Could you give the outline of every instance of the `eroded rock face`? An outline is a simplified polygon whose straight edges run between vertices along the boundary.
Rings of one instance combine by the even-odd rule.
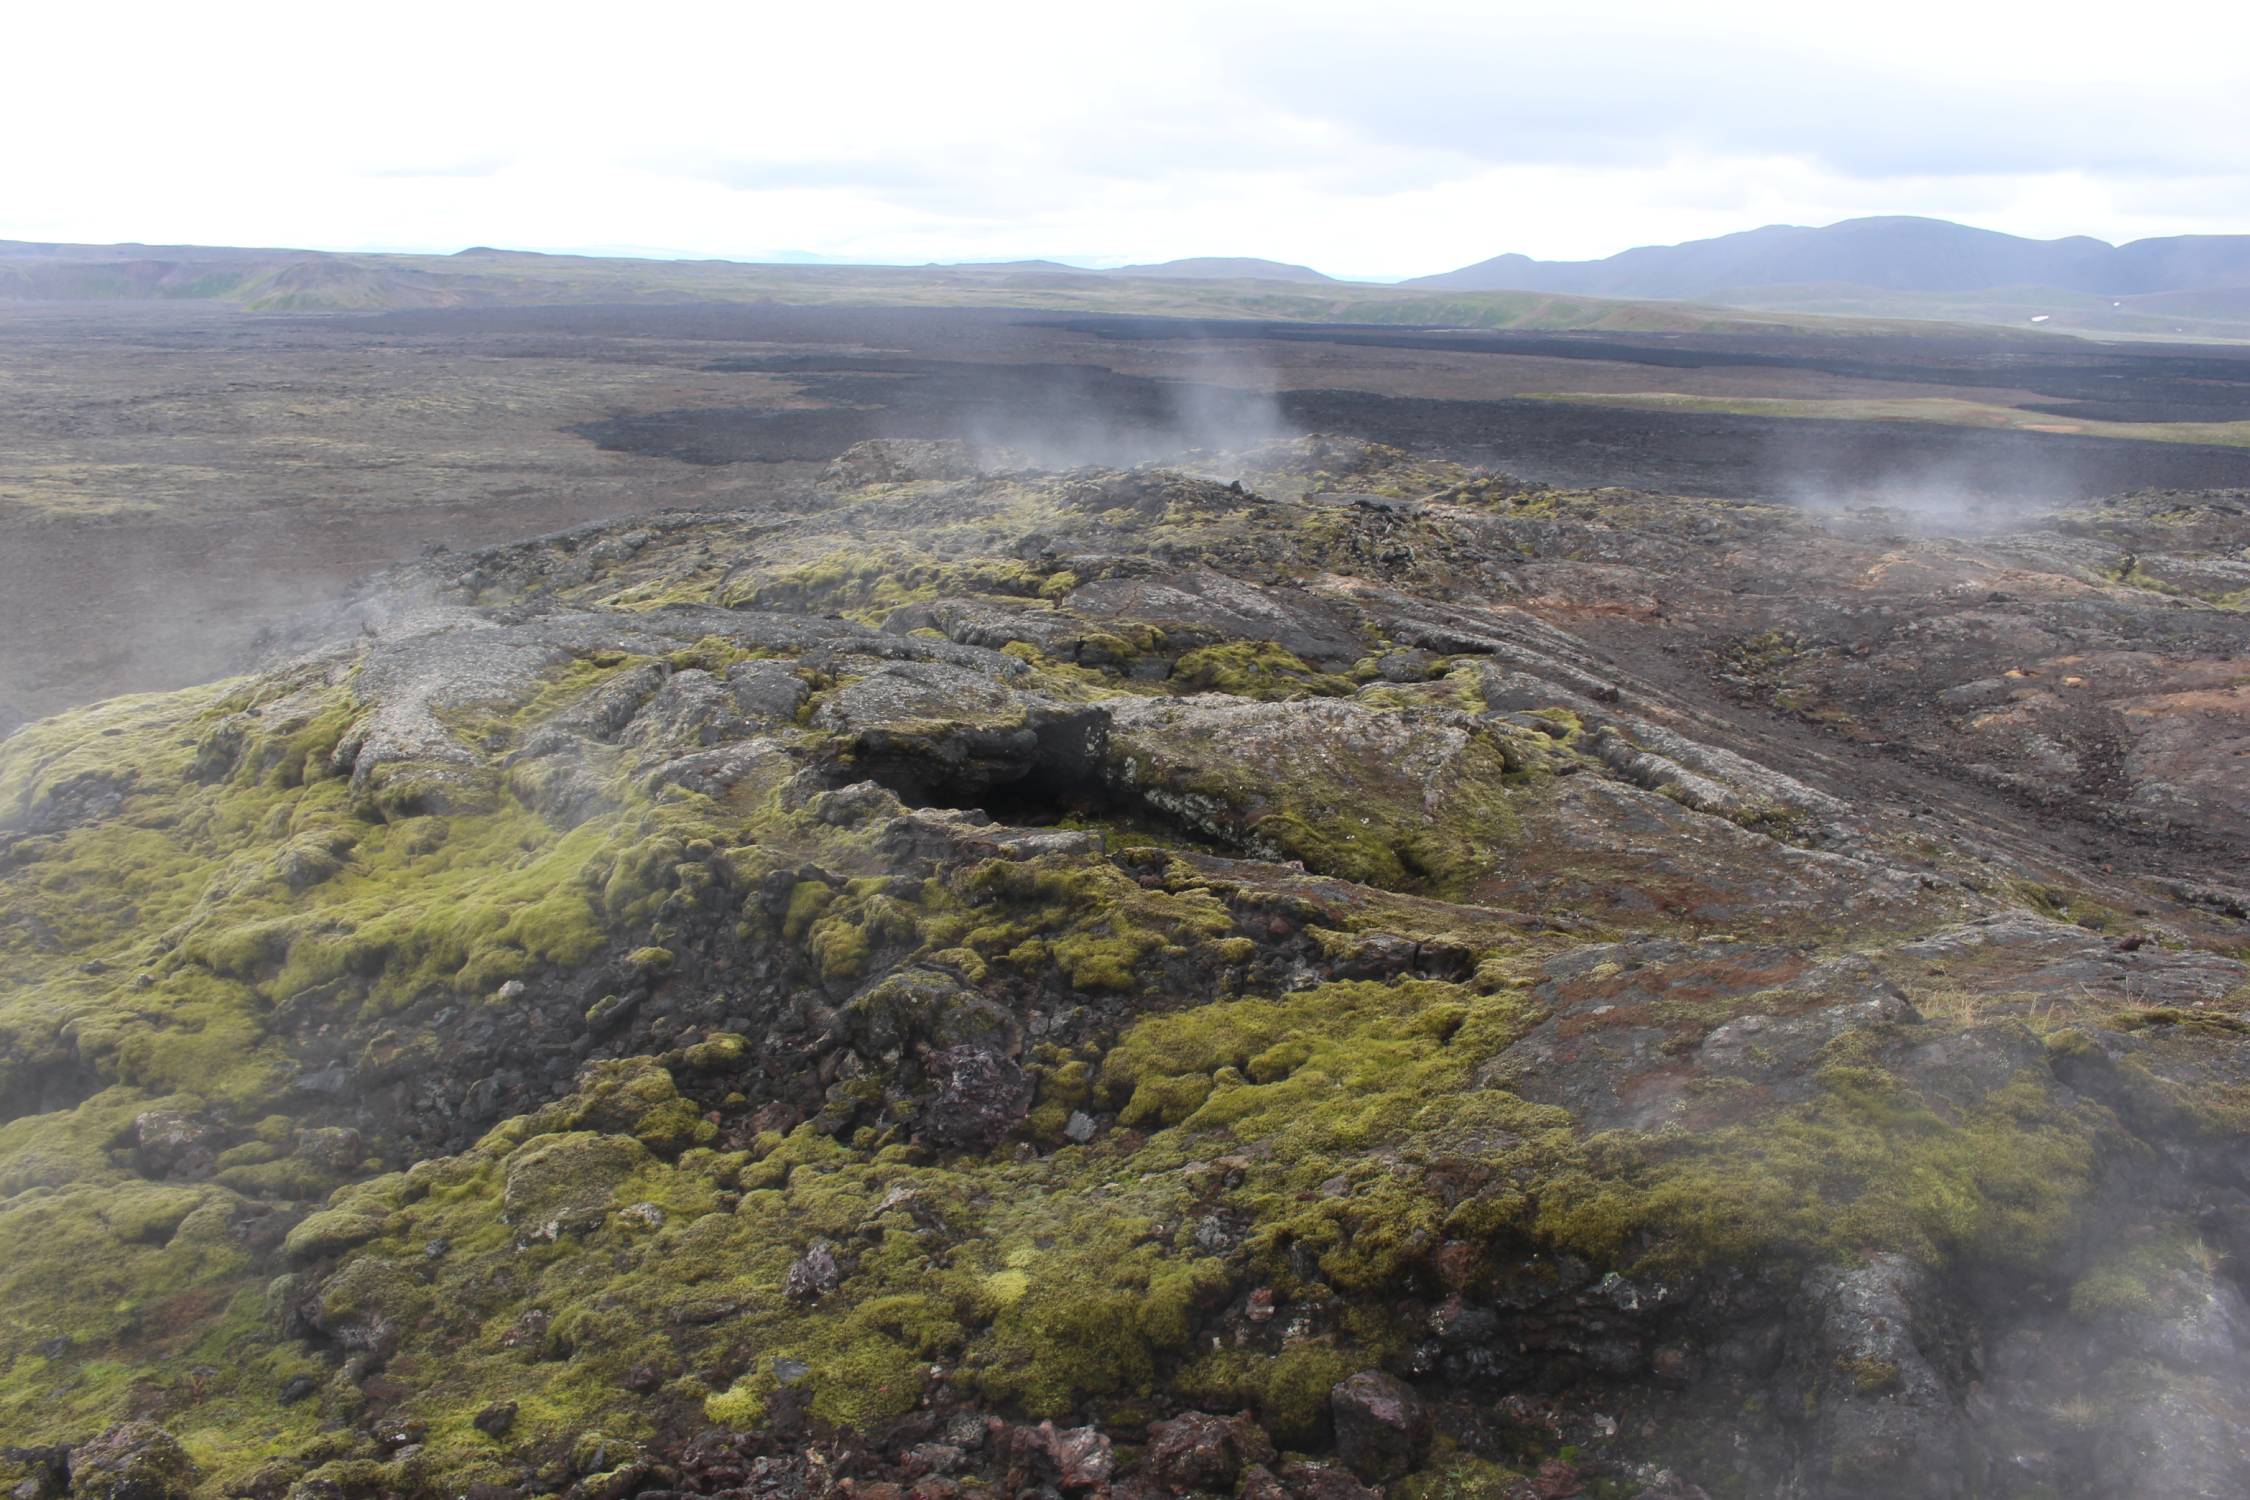
[[[2233,762],[2244,617],[2216,594],[2246,538],[2222,502],[2126,501],[1993,536],[1912,538],[1866,520],[1618,493],[1563,495],[1359,445],[1319,443],[1241,457],[1241,484],[1163,471],[980,474],[966,449],[896,444],[846,456],[813,512],[656,515],[418,565],[373,581],[245,679],[31,724],[0,745],[0,1404],[8,1483],[116,1495],[741,1494],[1426,1495],[2231,1495],[2250,1491],[2243,1101],[2250,1098],[2250,919]]]
[[[1802,1366],[1814,1431],[1806,1462],[1807,1480],[1831,1494],[1874,1497],[1903,1494],[1957,1496],[1978,1493],[1983,1488],[1960,1400],[1969,1355],[1956,1331],[1968,1325],[1957,1309],[1932,1305],[1937,1293],[1919,1268],[1894,1255],[1878,1255],[1859,1266],[1816,1273],[1804,1290],[1811,1322]]]

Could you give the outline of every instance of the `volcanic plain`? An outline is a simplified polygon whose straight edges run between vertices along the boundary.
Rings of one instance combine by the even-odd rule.
[[[180,686],[239,664],[261,632],[390,561],[655,507],[726,508],[804,492],[822,464],[864,437],[966,438],[1047,465],[1132,462],[1315,432],[1386,442],[1548,483],[1835,506],[1875,503],[1942,518],[2133,490],[2250,486],[2250,448],[2232,446],[2250,415],[2250,356],[2224,346],[2118,345],[1944,328],[1909,334],[1838,322],[1839,332],[1519,333],[971,308],[745,304],[443,308],[372,314],[254,314],[213,302],[0,304],[0,720],[8,723],[121,691]],[[2162,442],[2114,434],[2157,419],[2178,424]]]

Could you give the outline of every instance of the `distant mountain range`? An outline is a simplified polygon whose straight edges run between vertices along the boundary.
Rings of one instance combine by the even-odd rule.
[[[49,244],[0,241],[0,301],[210,300],[258,311],[360,311],[531,303],[723,300],[976,302],[985,305],[1433,324],[1452,327],[1780,329],[1810,318],[1941,321],[2110,336],[2250,340],[2250,235],[2148,238],[2117,247],[2086,236],[2037,241],[1924,217],[1860,218],[1818,228],[1774,226],[1679,245],[1642,247],[1596,261],[1541,261],[1513,254],[1391,286],[1337,280],[1304,265],[1244,257],[1199,257],[1097,270],[1041,260],[914,267],[752,263],[516,251],[479,246],[445,256],[187,246]]]
[[[758,263],[539,253],[478,246],[450,254],[338,253],[288,249],[0,242],[0,303],[202,302],[257,313],[395,312],[425,309],[738,302],[1006,308],[1033,311],[1551,331],[1670,332],[1769,332],[1813,325],[1832,333],[1841,326],[1825,315],[1751,314],[1674,302],[1655,303],[1517,293],[1454,293],[1335,281],[1307,269],[1274,262],[1216,258],[1099,271],[1040,261],[910,267]]]
[[[1856,218],[1819,228],[1774,226],[1676,245],[1636,248],[1601,260],[1564,262],[1505,254],[1456,271],[1406,280],[1400,289],[1434,296],[1504,293],[1596,298],[1637,303],[1674,302],[1792,314],[2030,326],[2097,334],[2250,338],[2250,235],[2149,238],[2117,246],[2086,236],[2041,241],[1924,217]],[[1308,268],[1266,260],[1198,258],[1100,273],[1111,277],[1345,285]]]
[[[1813,313],[2007,323],[2054,321],[2059,326],[2122,332],[2219,332],[2210,323],[2241,324],[2250,295],[2250,235],[2154,237],[2116,246],[2087,236],[2041,241],[1929,218],[1870,216],[1816,228],[1777,225],[1678,245],[1635,248],[1597,261],[1543,261],[1509,253],[1454,271],[1406,280],[1400,286],[1426,293],[1523,292],[1613,299],[1679,301]],[[1018,271],[1132,278],[1348,286],[1307,266],[1253,258],[1198,257],[1091,273],[1051,262],[1019,262]]]
[[[1879,217],[1848,220],[1820,228],[1774,226],[1676,245],[1641,247],[1594,261],[1541,261],[1510,253],[1457,270],[1407,281],[1406,286],[1455,291],[1520,290],[1631,298],[1734,300],[1736,294],[1780,287],[1854,287],[1894,293],[1968,293],[2020,288],[2120,297],[2250,285],[2250,235],[2149,238],[2117,247],[2089,237],[2033,240],[1925,217]]]

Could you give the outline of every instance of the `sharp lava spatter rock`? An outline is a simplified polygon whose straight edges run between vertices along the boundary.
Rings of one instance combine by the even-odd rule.
[[[247,676],[26,725],[0,747],[0,1475],[17,1493],[216,1496],[1093,1495],[2198,1496],[2247,1492],[2250,1043],[2242,582],[2245,508],[2230,496],[2139,496],[1969,536],[1745,504],[1541,490],[1380,448],[1309,440],[1172,470],[986,473],[943,444],[866,449],[837,464],[812,510],[658,514],[398,569],[299,625]]]

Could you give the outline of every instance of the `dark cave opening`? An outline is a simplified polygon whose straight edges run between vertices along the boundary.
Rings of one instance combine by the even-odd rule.
[[[1071,821],[1107,821],[1133,810],[1096,776],[1071,774],[1052,766],[1038,765],[1019,778],[991,783],[976,806],[1000,822],[1016,826],[1053,827]]]
[[[1147,805],[1142,799],[1116,790],[1086,761],[1073,755],[1008,766],[950,767],[923,761],[861,765],[860,771],[894,793],[909,808],[981,812],[1004,826],[1027,828],[1077,827],[1104,832],[1114,844],[1157,844],[1237,858],[1240,851]]]

